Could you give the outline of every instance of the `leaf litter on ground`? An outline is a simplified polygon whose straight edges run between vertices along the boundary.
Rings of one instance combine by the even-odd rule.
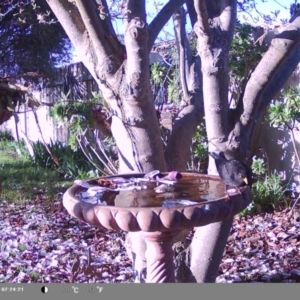
[[[0,283],[53,283],[74,282],[81,283],[85,282],[94,283],[130,283],[134,281],[133,277],[132,262],[126,253],[125,244],[126,231],[117,232],[96,228],[71,217],[63,207],[58,207],[47,212],[42,201],[38,202],[29,201],[23,204],[15,204],[2,201],[0,205]],[[300,282],[300,218],[296,206],[294,210],[275,211],[271,214],[264,214],[244,217],[236,215],[228,240],[216,282],[232,283],[247,282]],[[191,241],[192,231],[187,238],[187,243]]]

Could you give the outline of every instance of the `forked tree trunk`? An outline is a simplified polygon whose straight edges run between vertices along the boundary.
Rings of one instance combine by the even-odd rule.
[[[170,140],[165,152],[168,159],[165,159],[150,85],[148,55],[160,30],[183,1],[177,0],[169,0],[148,27],[146,23],[145,1],[127,0],[123,6],[124,13],[125,47],[120,43],[113,28],[109,10],[106,1],[87,0],[47,0],[52,9],[75,47],[79,56],[98,84],[103,96],[110,106],[112,114],[112,132],[119,150],[120,173],[137,172],[146,172],[156,169],[163,171],[167,170],[167,160],[169,168],[183,169],[188,152],[185,147],[191,146],[189,140],[198,121],[201,108],[195,99],[203,96],[206,125],[209,142],[209,151],[222,150],[230,157],[243,157],[251,141],[252,132],[258,118],[285,82],[298,64],[300,56],[300,18],[296,16],[285,32],[271,43],[271,47],[253,73],[245,89],[245,96],[235,112],[233,121],[228,106],[228,58],[236,20],[237,0],[186,0],[193,25],[198,20],[194,28],[198,38],[197,48],[201,59],[201,71],[203,79],[197,93],[193,94],[194,89],[188,86],[189,80],[194,76],[191,68],[192,64],[181,55],[182,65],[185,69],[182,75],[184,98],[186,105],[174,120],[173,128]],[[190,280],[200,282],[214,282],[232,222],[231,218],[225,221],[198,228],[191,246],[191,269]],[[139,240],[135,240],[134,251],[138,251],[142,254],[139,269],[143,275],[143,245]],[[209,174],[216,174],[214,162],[209,160]],[[180,43],[179,51],[184,51],[182,35],[178,35]]]

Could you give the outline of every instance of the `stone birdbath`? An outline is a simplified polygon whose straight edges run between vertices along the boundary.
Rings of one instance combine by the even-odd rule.
[[[158,171],[154,171],[147,174],[125,174],[84,181],[76,180],[74,185],[67,190],[63,197],[63,205],[71,215],[82,221],[101,228],[131,232],[145,240],[147,248],[145,255],[147,263],[146,278],[146,283],[160,283],[175,282],[172,244],[174,237],[184,230],[195,227],[207,225],[214,222],[222,221],[235,215],[247,207],[252,200],[252,195],[249,187],[230,190],[225,191],[225,186],[219,177],[193,173],[179,173],[174,171],[169,173],[162,173]],[[135,261],[140,261],[138,256]]]

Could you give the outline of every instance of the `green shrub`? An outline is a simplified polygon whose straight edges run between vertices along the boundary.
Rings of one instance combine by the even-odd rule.
[[[273,209],[277,208],[279,204],[284,198],[284,194],[287,188],[287,185],[283,184],[280,174],[273,173],[273,174],[265,176],[264,180],[259,180],[253,184],[253,199],[255,204],[260,207],[263,211],[271,208]]]
[[[282,202],[285,198],[285,193],[288,187],[288,184],[284,184],[281,178],[280,174],[276,173],[268,174],[266,165],[263,159],[257,159],[253,161],[251,168],[254,175],[256,179],[252,186],[253,202],[240,214],[245,215],[250,214],[258,212],[258,213],[276,209]]]
[[[0,140],[0,151],[9,152],[14,152],[14,153],[24,157],[25,159],[28,155],[28,151],[26,148],[26,146],[24,141],[23,139],[19,142],[8,140]]]
[[[31,159],[33,165],[40,167],[47,168],[52,170],[56,170],[59,174],[63,176],[67,176],[73,178],[84,178],[88,177],[88,172],[94,169],[93,165],[87,160],[84,154],[80,149],[74,150],[68,145],[64,145],[58,141],[54,142],[51,140],[48,146],[52,154],[56,156],[59,162],[59,166],[55,163],[50,154],[42,142],[38,141],[32,144],[33,148],[34,155]]]
[[[1,130],[0,133],[0,141],[14,141],[14,138],[12,133],[11,130],[4,129],[6,130]]]
[[[193,172],[206,173],[206,172],[208,165],[208,144],[205,124],[203,121],[201,124],[197,126],[197,129],[193,137],[191,147],[191,154],[190,159],[188,162],[188,170]]]

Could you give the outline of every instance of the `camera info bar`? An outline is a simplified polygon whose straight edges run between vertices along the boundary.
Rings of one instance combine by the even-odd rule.
[[[219,284],[173,283],[159,284],[109,283],[97,283],[93,284],[83,283],[54,283],[50,284],[46,283],[23,283],[25,284],[0,283],[0,300],[92,300],[111,299],[116,300],[120,299],[125,300],[151,300],[155,299],[172,300],[181,300],[185,299],[192,300],[216,300],[220,299],[243,300],[263,299],[265,300],[284,299],[288,296],[290,300],[299,300],[300,290],[300,284],[290,283],[278,284],[274,283],[254,284],[247,283],[233,284]]]

